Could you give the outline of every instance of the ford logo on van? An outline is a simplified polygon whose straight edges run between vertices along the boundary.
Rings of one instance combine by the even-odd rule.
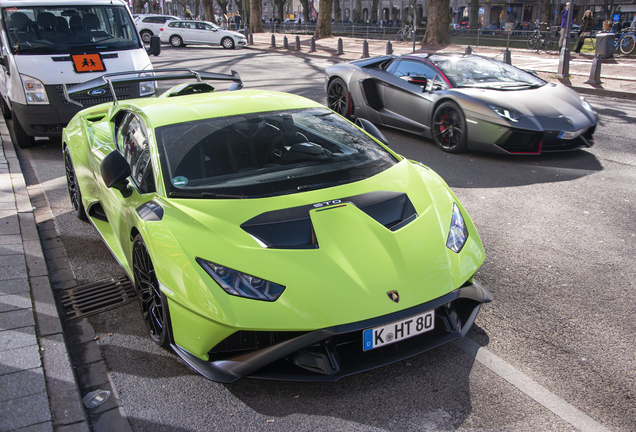
[[[103,89],[96,89],[88,91],[88,95],[93,96],[100,96],[105,94],[107,90]]]

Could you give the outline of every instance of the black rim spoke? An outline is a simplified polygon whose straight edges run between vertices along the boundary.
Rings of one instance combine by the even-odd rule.
[[[141,243],[135,243],[133,251],[133,268],[137,292],[139,296],[142,310],[142,314],[152,338],[159,341],[163,338],[164,330],[164,323],[162,301],[159,286],[153,266],[145,246]]]

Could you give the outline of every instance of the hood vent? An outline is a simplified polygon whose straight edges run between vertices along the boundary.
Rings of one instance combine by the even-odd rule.
[[[334,199],[328,204],[324,202],[263,213],[247,221],[241,225],[242,229],[269,248],[282,249],[318,249],[318,243],[310,218],[310,211],[317,208],[326,208],[333,204],[352,203],[370,217],[392,231],[396,231],[416,219],[418,215],[406,193],[385,191],[378,191],[350,197]]]

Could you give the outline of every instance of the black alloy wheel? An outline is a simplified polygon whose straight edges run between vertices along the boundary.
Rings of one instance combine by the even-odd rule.
[[[448,153],[460,153],[466,151],[467,143],[466,124],[463,113],[456,103],[449,101],[441,104],[437,107],[433,115],[432,130],[433,139],[439,148]]]
[[[221,46],[222,45],[224,49],[234,49],[235,47],[234,40],[230,37],[224,37],[221,42]]]
[[[170,37],[170,44],[174,47],[184,47],[183,41],[181,37],[177,35],[174,35]]]
[[[161,292],[152,261],[142,237],[139,233],[134,239],[133,250],[133,267],[135,288],[139,299],[142,315],[151,338],[155,343],[165,349],[170,349],[171,337],[168,307],[167,302]]]
[[[88,219],[82,202],[80,189],[78,184],[76,175],[72,161],[69,148],[65,146],[64,151],[65,170],[69,195],[74,211],[75,216],[80,220],[87,221]]]
[[[345,82],[340,78],[335,78],[330,83],[327,91],[328,103],[328,107],[345,118],[350,119],[350,96]]]

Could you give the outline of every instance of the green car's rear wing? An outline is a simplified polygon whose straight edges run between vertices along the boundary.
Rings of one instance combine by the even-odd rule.
[[[241,89],[243,85],[238,72],[232,70],[230,74],[212,73],[187,69],[155,69],[150,71],[134,71],[110,73],[105,74],[97,78],[75,85],[69,89],[66,85],[63,85],[63,90],[66,101],[79,106],[83,106],[82,104],[71,99],[70,96],[76,94],[83,93],[98,89],[109,88],[113,97],[114,104],[118,103],[114,89],[114,84],[123,84],[136,83],[148,81],[159,81],[185,79],[196,79],[197,83],[201,83],[205,80],[220,81],[232,81],[229,90],[237,90]],[[187,86],[180,88],[180,94],[184,94],[190,88]],[[197,86],[199,92],[204,91],[201,85]],[[207,91],[213,90],[213,87],[209,86]]]

